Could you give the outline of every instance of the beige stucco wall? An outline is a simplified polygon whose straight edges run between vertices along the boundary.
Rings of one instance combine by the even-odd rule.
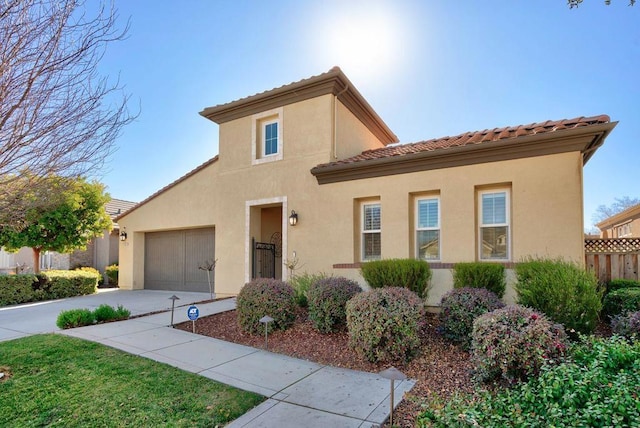
[[[120,245],[120,288],[142,288],[144,284],[144,233],[150,231],[212,226],[216,228],[216,290],[220,296],[236,294],[246,280],[250,268],[248,243],[251,237],[260,237],[259,206],[279,208],[282,212],[283,260],[292,259],[294,251],[299,261],[299,271],[323,272],[350,277],[362,281],[356,268],[334,269],[333,264],[350,264],[359,262],[359,207],[362,200],[379,199],[382,209],[382,258],[415,257],[413,246],[413,203],[415,195],[439,194],[441,205],[441,263],[450,263],[477,260],[477,191],[482,188],[507,187],[511,192],[512,262],[530,256],[562,257],[583,263],[582,186],[582,158],[578,152],[528,158],[321,185],[310,172],[311,167],[328,161],[331,155],[333,134],[338,137],[339,154],[354,154],[376,145],[370,132],[341,105],[334,111],[332,95],[328,95],[286,106],[282,109],[283,160],[252,165],[251,146],[251,117],[242,118],[220,125],[220,159],[184,180],[119,220],[120,227],[126,227],[129,239]],[[429,303],[435,306],[443,293],[452,287],[450,269],[435,269]],[[299,215],[298,226],[289,226],[286,220],[293,208]],[[337,121],[332,120],[337,109]]]

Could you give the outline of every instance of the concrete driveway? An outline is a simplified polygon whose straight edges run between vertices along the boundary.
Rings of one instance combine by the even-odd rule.
[[[176,308],[209,299],[209,293],[144,290],[123,290],[117,289],[101,289],[97,294],[61,299],[52,301],[38,302],[6,307],[0,307],[0,342],[39,333],[45,333],[57,331],[56,320],[62,310],[85,308],[93,310],[102,304],[108,304],[114,307],[121,305],[130,310],[132,316],[170,309],[172,301],[168,298],[174,294],[180,298],[176,303]],[[170,324],[170,315],[167,314],[166,324]]]

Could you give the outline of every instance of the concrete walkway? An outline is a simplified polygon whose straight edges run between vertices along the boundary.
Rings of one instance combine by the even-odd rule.
[[[217,381],[266,396],[267,400],[229,425],[231,427],[323,427],[373,427],[381,425],[389,416],[390,382],[374,374],[325,366],[304,360],[292,358],[171,328],[170,323],[170,313],[160,313],[119,322],[97,325],[63,331],[59,333],[97,342],[198,374]],[[200,317],[233,309],[235,305],[235,298],[199,305]],[[395,404],[399,403],[405,392],[411,389],[415,382],[410,380],[395,383]],[[186,308],[175,311],[175,323],[187,321]]]

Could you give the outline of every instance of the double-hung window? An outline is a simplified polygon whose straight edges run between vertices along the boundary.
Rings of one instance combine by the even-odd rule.
[[[429,261],[440,260],[440,209],[439,198],[435,197],[433,198],[425,198],[417,199],[416,204],[416,213],[415,217],[416,221],[416,253],[421,260]]]
[[[509,190],[493,190],[479,193],[479,247],[480,260],[508,260],[510,256],[510,211]]]
[[[252,115],[252,164],[254,165],[283,160],[283,107],[274,109]]]
[[[367,203],[362,205],[362,242],[361,257],[363,261],[377,260],[381,259],[381,207],[380,203]]]

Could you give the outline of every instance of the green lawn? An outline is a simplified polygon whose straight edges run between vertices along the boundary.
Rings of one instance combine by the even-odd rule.
[[[34,336],[0,343],[0,371],[8,375],[0,381],[0,426],[91,426],[114,427],[147,426],[212,426],[222,425],[238,417],[264,400],[263,396],[239,390],[175,368],[95,343],[56,334]]]

